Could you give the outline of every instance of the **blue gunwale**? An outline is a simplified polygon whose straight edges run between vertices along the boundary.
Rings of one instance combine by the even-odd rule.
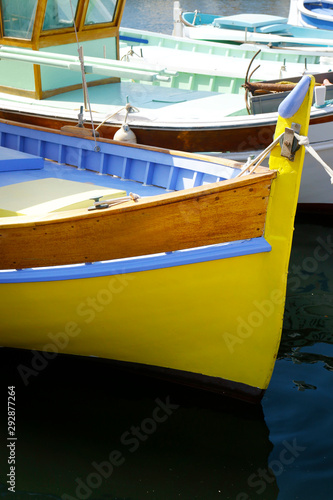
[[[207,158],[202,158],[198,155],[194,156],[156,148],[147,148],[139,145],[123,144],[107,140],[99,139],[98,144],[100,151],[94,151],[95,143],[93,139],[69,136],[61,132],[49,132],[39,129],[37,135],[36,130],[21,126],[0,122],[0,146],[9,148],[52,160],[60,164],[62,169],[64,164],[100,174],[106,174],[113,187],[117,188],[119,184],[128,183],[128,189],[136,189],[141,196],[142,186],[146,187],[142,193],[144,196],[158,194],[167,190],[172,191],[232,178],[237,175],[237,169],[223,164],[223,160],[213,159],[207,166]],[[23,172],[11,172],[0,178],[0,185],[11,183],[20,182],[34,178],[39,178],[50,175],[41,171],[35,174],[31,171],[24,176]],[[103,178],[95,175],[94,182],[98,185],[105,185]],[[49,164],[48,168],[57,169]],[[79,174],[75,180],[80,180]],[[46,162],[43,170],[47,169]],[[76,175],[73,170],[72,176]]]
[[[244,256],[258,253],[271,252],[271,245],[262,237],[250,239],[218,244],[190,249],[180,250],[172,252],[106,261],[84,264],[15,270],[8,270],[0,271],[0,284],[8,283],[9,284],[68,280],[90,278],[156,270],[166,268],[195,264],[205,262]]]

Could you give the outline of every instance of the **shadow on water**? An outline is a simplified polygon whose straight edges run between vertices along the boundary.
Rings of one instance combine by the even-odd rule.
[[[1,379],[4,386],[2,401],[6,400],[6,386],[16,386],[16,499],[21,500],[38,498],[140,500],[144,498],[161,499],[234,499],[243,500],[250,498],[263,480],[259,480],[259,470],[268,474],[265,486],[265,499],[277,499],[278,489],[273,475],[268,472],[268,458],[272,447],[261,407],[230,400],[141,376],[133,376],[104,360],[57,355],[38,375],[29,377],[26,387],[16,369],[20,365],[30,366],[34,355],[31,351],[0,349]],[[7,449],[1,447],[1,479],[0,498],[13,498],[6,485]],[[6,422],[2,419],[2,436],[6,439]]]
[[[322,213],[313,216],[297,214],[294,237],[289,268],[284,324],[278,357],[271,382],[262,403],[265,417],[270,433],[270,439],[274,446],[268,461],[273,469],[279,489],[278,500],[325,500],[332,497],[333,440],[332,425],[333,400],[332,393],[333,343],[333,230],[332,217],[324,217]],[[290,454],[286,456],[286,449],[290,449]]]
[[[333,372],[333,268],[332,264],[333,252],[333,229],[332,218],[315,215],[299,214],[296,220],[297,226],[295,233],[289,269],[287,293],[283,332],[278,359],[289,359],[296,363],[311,363],[322,362],[325,369]],[[298,386],[301,391],[302,386]]]
[[[275,373],[262,406],[254,406],[138,375],[116,368],[108,361],[92,358],[58,355],[44,366],[35,352],[0,348],[1,414],[0,429],[3,443],[7,443],[6,398],[7,386],[16,386],[16,496],[7,490],[8,450],[5,444],[0,451],[0,498],[23,500],[45,499],[138,500],[146,499],[165,500],[180,498],[187,500],[233,499],[244,500],[259,498],[270,500],[313,499],[313,487],[318,494],[315,498],[325,498],[329,482],[331,444],[327,433],[324,447],[321,431],[331,420],[331,415],[326,415],[328,376],[333,366],[333,268],[331,264],[333,252],[333,230],[330,222],[315,224],[298,216],[289,269],[287,298],[283,334]],[[29,372],[25,385],[17,369],[20,365],[30,368],[35,365],[36,372]],[[313,425],[318,416],[320,410],[320,425]],[[313,484],[312,491],[305,478]]]

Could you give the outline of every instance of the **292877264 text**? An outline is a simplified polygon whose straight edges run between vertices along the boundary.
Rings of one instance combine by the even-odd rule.
[[[15,395],[15,386],[9,386],[8,389],[8,435],[7,439],[8,459],[8,463],[9,469],[7,475],[8,490],[15,494],[16,480],[16,439],[17,441],[16,432],[16,418]]]

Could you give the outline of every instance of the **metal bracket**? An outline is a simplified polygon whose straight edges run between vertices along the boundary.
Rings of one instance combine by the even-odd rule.
[[[300,147],[297,139],[294,135],[295,132],[299,134],[300,128],[300,124],[292,123],[291,128],[286,128],[284,134],[283,138],[281,140],[281,156],[288,158],[290,161],[294,161],[295,153]]]
[[[101,209],[105,209],[109,207],[109,204],[108,204],[101,202],[100,201],[101,196],[93,198],[89,198],[95,202],[94,205],[89,207],[88,210],[89,211]]]

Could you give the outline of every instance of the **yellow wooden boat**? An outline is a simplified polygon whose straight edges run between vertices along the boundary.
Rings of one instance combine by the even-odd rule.
[[[1,345],[34,350],[31,366],[19,367],[25,385],[41,370],[59,353],[108,358],[132,368],[145,370],[161,377],[252,401],[259,401],[270,381],[280,341],[284,309],[288,265],[292,241],[293,226],[304,157],[303,145],[295,152],[292,127],[300,125],[300,136],[307,136],[314,78],[306,75],[280,106],[276,138],[270,157],[270,168],[256,166],[255,170],[220,159],[99,140],[98,147],[92,138],[80,138],[11,123],[0,123],[1,146],[0,223],[0,261]],[[102,197],[93,204],[89,198]]]

